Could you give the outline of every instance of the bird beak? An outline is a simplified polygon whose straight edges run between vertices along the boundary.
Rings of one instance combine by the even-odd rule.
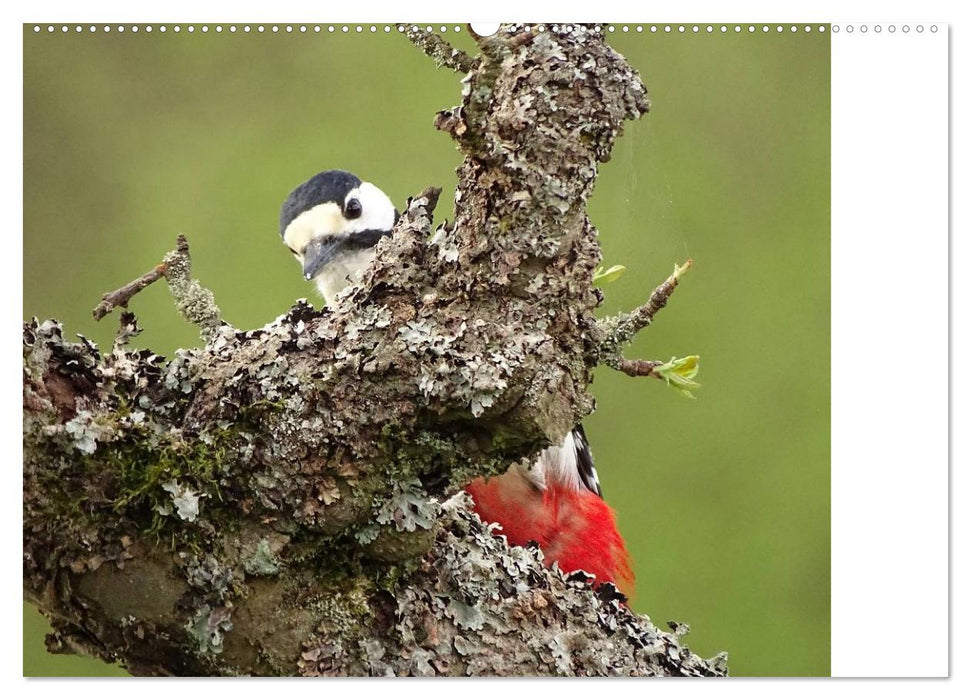
[[[328,236],[330,237],[315,239],[308,244],[304,252],[304,258],[303,273],[306,280],[312,280],[327,263],[331,261],[344,245],[345,241],[342,237]]]

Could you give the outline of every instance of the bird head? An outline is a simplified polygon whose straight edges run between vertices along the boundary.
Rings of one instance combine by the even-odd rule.
[[[306,281],[313,280],[329,305],[333,303],[336,294],[355,280],[374,257],[374,247],[382,237],[389,235],[398,217],[398,213],[391,201],[380,189],[348,172],[339,170],[330,170],[317,174],[291,192],[282,206],[280,218],[280,233],[283,240],[300,264]]]

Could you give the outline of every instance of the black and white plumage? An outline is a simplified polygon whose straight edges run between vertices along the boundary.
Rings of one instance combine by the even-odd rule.
[[[400,214],[384,192],[347,171],[329,170],[317,174],[291,192],[282,206],[280,217],[280,235],[302,267],[304,278],[313,281],[329,306],[333,304],[339,292],[359,280],[362,273],[375,257],[374,248],[382,237],[389,235]],[[590,449],[582,425],[577,424],[558,447],[546,448],[531,467],[521,470],[524,477],[539,490],[545,490],[550,485],[588,491],[602,498],[602,492]]]
[[[523,474],[534,486],[544,491],[549,485],[554,484],[577,491],[584,489],[602,498],[603,494],[591,452],[581,423],[577,424],[566,437],[561,446],[548,448],[541,453],[535,464],[524,470]]]

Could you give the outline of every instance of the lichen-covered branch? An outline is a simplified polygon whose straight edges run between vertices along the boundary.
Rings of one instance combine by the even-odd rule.
[[[473,59],[462,50],[454,48],[444,37],[433,31],[427,31],[425,27],[407,23],[398,25],[404,32],[408,39],[435,61],[437,65],[465,74],[473,68]]]
[[[183,315],[202,328],[207,343],[168,358],[124,345],[138,327],[126,316],[117,342],[104,353],[85,339],[71,343],[57,322],[30,322],[24,328],[24,591],[54,622],[51,648],[95,654],[141,674],[719,675],[725,672],[723,658],[706,662],[624,606],[610,586],[592,590],[584,576],[544,568],[539,551],[508,547],[479,522],[458,492],[472,477],[498,473],[561,438],[593,405],[586,386],[604,348],[593,311],[599,301],[590,284],[601,255],[585,207],[601,162],[607,159],[625,121],[647,111],[646,92],[635,71],[596,34],[569,28],[510,32],[508,27],[483,42],[450,129],[463,151],[454,223],[432,230],[433,188],[412,199],[360,284],[346,290],[331,309],[319,311],[302,301],[264,328],[241,331],[221,323],[212,295],[191,279],[187,249],[165,256],[165,274]]]
[[[191,277],[191,261],[186,237],[180,233],[177,239],[177,248],[166,255],[163,261],[165,276],[177,308],[186,320],[199,327],[203,340],[209,340],[217,330],[225,325],[220,318],[220,311],[210,290],[202,286],[199,281]]]
[[[134,296],[151,284],[164,277],[167,281],[177,308],[186,320],[199,327],[203,340],[208,340],[217,329],[225,325],[220,316],[220,311],[210,290],[191,277],[191,262],[187,238],[182,234],[178,235],[176,249],[166,254],[162,263],[147,273],[118,289],[103,295],[102,300],[93,311],[95,319],[100,320],[118,306],[125,308]]]

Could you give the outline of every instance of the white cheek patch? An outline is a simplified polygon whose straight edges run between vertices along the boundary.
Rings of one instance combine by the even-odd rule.
[[[300,214],[286,228],[283,238],[287,246],[301,255],[309,242],[313,239],[322,236],[342,233],[345,225],[341,210],[334,202],[327,202],[318,205]]]
[[[350,192],[345,199],[345,203],[351,199],[357,199],[361,205],[361,216],[348,222],[346,231],[350,233],[375,230],[390,231],[394,224],[394,205],[384,192],[369,182],[363,182],[362,184]]]

